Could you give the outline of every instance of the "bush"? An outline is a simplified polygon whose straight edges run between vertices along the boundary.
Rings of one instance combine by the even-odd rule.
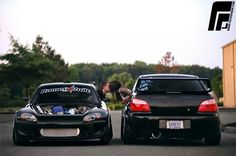
[[[122,110],[124,108],[124,104],[120,103],[108,103],[108,106],[110,110]]]
[[[224,105],[223,102],[217,102],[217,105],[221,107],[225,106]]]
[[[8,107],[4,108],[0,107],[0,113],[14,113],[18,110],[22,108],[23,107]]]
[[[12,98],[10,101],[10,99],[6,100],[3,102],[1,102],[0,106],[1,108],[6,107],[4,108],[9,107],[24,107],[26,104],[27,103],[23,101],[21,97],[16,97]]]

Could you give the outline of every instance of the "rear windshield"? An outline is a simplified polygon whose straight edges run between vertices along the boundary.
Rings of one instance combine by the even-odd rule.
[[[54,87],[56,86],[51,87],[41,88],[41,89],[37,91],[35,98],[35,103],[39,104],[42,103],[93,103],[93,104],[99,102],[94,89],[90,87],[84,86],[76,86],[72,85],[74,86],[60,86]]]
[[[206,92],[206,89],[202,82],[198,80],[184,79],[141,79],[137,84],[136,89],[137,91],[144,92],[152,92],[152,91],[156,92],[160,91],[158,92]]]

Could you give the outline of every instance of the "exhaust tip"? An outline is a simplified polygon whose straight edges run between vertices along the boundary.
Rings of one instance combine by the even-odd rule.
[[[161,136],[161,132],[156,132],[158,133],[152,133],[151,135],[151,139],[159,139]]]

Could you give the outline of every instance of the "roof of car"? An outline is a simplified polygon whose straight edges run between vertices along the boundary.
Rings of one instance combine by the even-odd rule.
[[[140,75],[139,78],[143,79],[141,78],[151,78],[149,79],[156,78],[167,78],[165,79],[171,78],[169,79],[174,78],[188,78],[192,79],[190,78],[196,79],[194,78],[199,78],[199,77],[195,75],[183,74],[148,74],[144,75]]]
[[[61,86],[59,85],[63,86],[74,85],[78,85],[87,86],[95,88],[95,86],[93,84],[87,83],[71,82],[69,83],[59,82],[55,82],[51,83],[45,83],[40,85],[39,87],[41,88],[41,87],[56,86]]]

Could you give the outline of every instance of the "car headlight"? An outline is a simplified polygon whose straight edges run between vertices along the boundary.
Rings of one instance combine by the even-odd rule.
[[[91,113],[87,115],[83,118],[83,121],[87,122],[92,121],[99,119],[101,119],[102,116],[101,113]]]
[[[22,120],[31,121],[32,122],[36,122],[37,121],[37,117],[36,119],[35,115],[28,113],[21,113],[17,118],[17,119]]]

